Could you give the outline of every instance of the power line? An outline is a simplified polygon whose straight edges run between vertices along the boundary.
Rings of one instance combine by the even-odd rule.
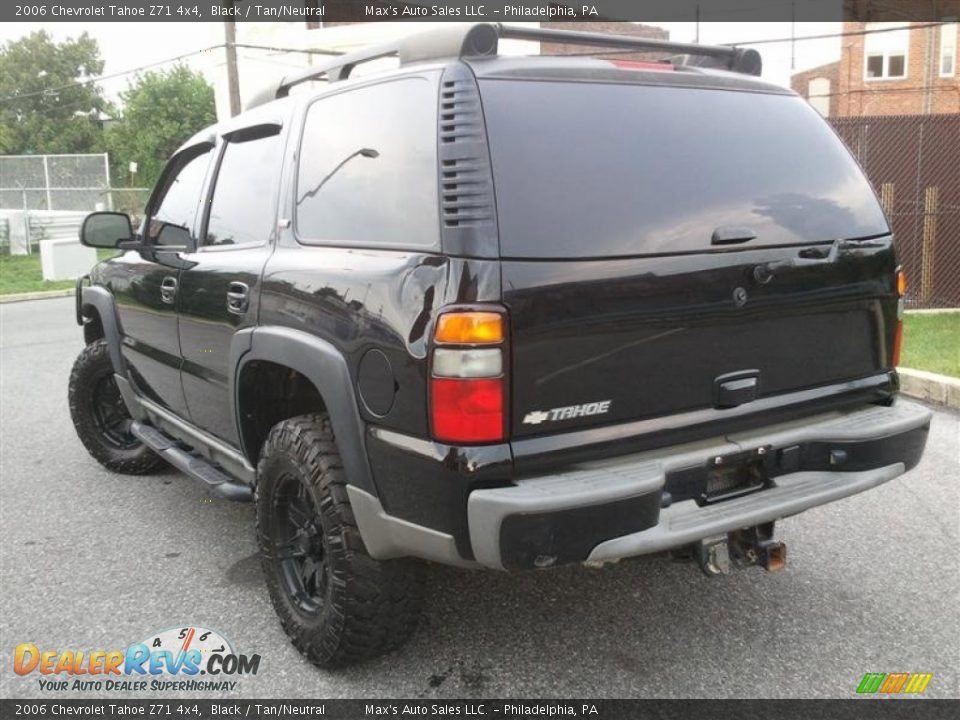
[[[899,31],[937,27],[952,23],[944,22],[928,22],[930,23],[905,24],[901,26],[870,29],[837,33],[830,33],[815,35],[774,39],[768,39],[731,43],[723,43],[732,47],[747,45],[772,44],[786,42],[859,36]]]
[[[79,85],[96,84],[111,79],[139,72],[157,66],[181,60],[222,47],[222,44],[212,46],[140,66],[132,69],[99,76],[95,78],[79,79],[70,84],[54,88],[50,88],[34,92],[0,98],[0,102],[5,102],[13,100],[19,100],[54,93],[73,88]]]
[[[240,48],[289,53],[298,53],[314,55],[318,54],[323,55],[339,56],[345,54],[341,51],[325,49],[313,49],[291,48],[261,45],[242,43],[236,43],[235,47]]]
[[[45,117],[60,113],[66,112],[71,110],[76,111],[87,108],[92,112],[83,112],[82,116],[91,118],[93,111],[104,112],[91,106],[91,103],[86,100],[81,101],[69,103],[62,105],[55,105],[40,109],[32,110],[28,111],[25,115],[30,117],[35,116],[41,116]],[[74,113],[71,117],[82,117]]]
[[[0,99],[0,103],[51,94],[83,85],[98,84],[107,80],[113,79],[136,73],[162,65],[176,62],[205,53],[225,47],[225,43],[221,43],[179,55],[150,63],[134,68],[103,75],[93,78],[79,79],[71,84],[23,94],[7,96]],[[236,43],[234,47],[256,50],[278,52],[341,56],[342,52],[328,49],[314,49],[290,48],[242,43]]]
[[[909,24],[896,27],[888,27],[827,34],[792,37],[728,43],[721,44],[732,47],[811,40],[860,36],[904,30],[920,29],[951,24],[951,22],[936,22]],[[564,53],[564,56],[602,56],[624,54],[646,54],[660,52],[655,49],[645,50],[635,48],[620,50],[597,50],[580,53]],[[564,43],[573,46],[577,46],[576,42]]]

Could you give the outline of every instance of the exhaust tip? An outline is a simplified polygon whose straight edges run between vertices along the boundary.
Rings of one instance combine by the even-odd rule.
[[[785,543],[777,541],[771,541],[760,545],[760,565],[766,570],[770,572],[778,572],[784,569],[786,565],[786,547]]]

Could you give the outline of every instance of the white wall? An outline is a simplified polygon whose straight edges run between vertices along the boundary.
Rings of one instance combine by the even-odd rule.
[[[830,103],[831,83],[830,79],[823,77],[818,77],[810,80],[808,84],[808,88],[807,97],[809,102],[823,117],[829,117]]]

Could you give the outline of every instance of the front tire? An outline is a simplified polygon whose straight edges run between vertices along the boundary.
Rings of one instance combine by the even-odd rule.
[[[387,653],[403,644],[416,628],[423,600],[424,563],[407,559],[379,561],[369,557],[358,529],[346,493],[346,480],[328,417],[319,413],[287,419],[272,428],[263,448],[257,470],[257,534],[266,582],[273,605],[291,642],[315,665],[330,669],[346,666]]]
[[[70,377],[68,392],[70,412],[77,434],[90,455],[106,468],[117,473],[140,475],[152,472],[164,466],[164,461],[130,433],[131,418],[118,388],[106,340],[100,339],[86,346],[75,361]]]

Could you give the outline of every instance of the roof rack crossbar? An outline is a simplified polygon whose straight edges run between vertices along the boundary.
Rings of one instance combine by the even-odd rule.
[[[260,93],[248,104],[248,108],[288,95],[291,88],[300,83],[318,80],[335,82],[346,79],[359,64],[397,55],[401,65],[451,58],[472,58],[497,55],[499,38],[552,42],[645,51],[657,51],[713,59],[729,70],[756,75],[760,75],[761,61],[758,51],[728,46],[712,46],[602,33],[511,26],[498,23],[477,23],[436,29],[420,33],[391,42],[343,54],[286,76]]]
[[[744,49],[726,45],[707,45],[677,42],[652,38],[643,38],[613,34],[555,29],[524,27],[497,24],[497,31],[500,38],[538,41],[645,51],[659,51],[681,55],[709,57],[724,61],[723,65],[731,70],[749,74],[759,75],[761,66],[759,53],[752,49]]]

